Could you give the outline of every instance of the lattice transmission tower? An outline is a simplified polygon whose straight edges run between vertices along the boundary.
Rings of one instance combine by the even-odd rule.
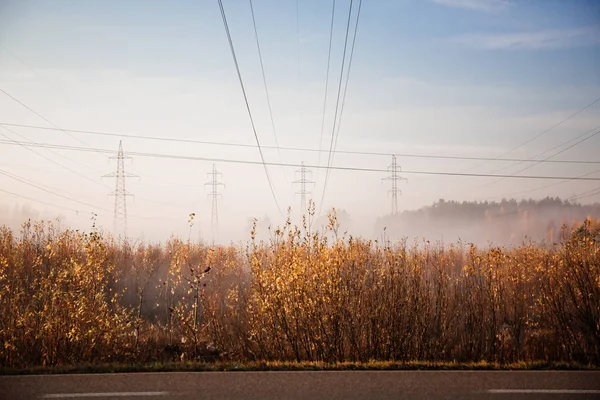
[[[126,178],[139,177],[136,175],[125,172],[124,159],[131,159],[131,157],[126,157],[123,152],[122,141],[120,141],[117,156],[110,157],[110,159],[117,159],[117,168],[116,172],[104,175],[103,178],[115,178],[115,190],[108,195],[115,197],[113,223],[113,234],[117,237],[121,236],[126,239],[127,235],[127,196],[133,196],[131,193],[127,192],[125,186]]]
[[[389,191],[391,195],[392,199],[391,204],[391,211],[393,215],[398,214],[398,195],[402,193],[398,186],[398,181],[407,181],[407,179],[400,176],[399,173],[401,171],[401,167],[397,163],[396,156],[392,154],[392,162],[387,168],[390,175],[381,180],[391,181],[392,187]]]
[[[293,181],[292,184],[300,184],[300,190],[295,194],[301,196],[301,214],[307,212],[307,196],[309,196],[313,193],[307,190],[307,184],[312,184],[316,183],[313,180],[307,179],[307,176],[312,176],[312,172],[305,167],[302,161],[300,170],[295,170],[296,176],[300,175],[300,179]]]
[[[219,192],[219,187],[221,186],[225,187],[225,184],[219,181],[219,177],[222,177],[222,173],[218,172],[214,164],[211,172],[207,173],[207,175],[212,178],[209,182],[205,183],[205,186],[210,186],[211,192],[206,195],[212,197],[211,227],[214,233],[218,230],[218,198],[223,196]]]

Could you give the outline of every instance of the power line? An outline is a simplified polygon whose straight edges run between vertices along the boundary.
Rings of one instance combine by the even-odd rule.
[[[260,155],[272,196],[279,212],[282,216],[284,215],[279,205],[265,161],[256,130],[245,89],[242,78],[239,66],[227,21],[225,11],[221,0],[218,0],[222,18],[234,63],[236,68],[237,74],[241,88],[254,135]]]
[[[89,145],[78,138],[67,131],[64,130],[56,125],[40,114],[27,105],[10,94],[4,90],[5,89],[0,88],[0,91],[13,100],[46,122],[54,127],[70,136],[77,141],[86,146],[90,146]]]
[[[567,178],[564,180],[550,184],[544,185],[544,186],[512,194],[514,195],[512,196],[532,192],[563,184],[571,181],[574,180],[587,177],[596,173],[600,173],[600,170],[594,170],[594,171],[572,178]]]
[[[78,213],[81,211],[79,210],[67,207],[61,206],[51,203],[47,202],[37,199],[22,195],[9,191],[0,188],[0,192],[6,193],[13,196],[25,199],[31,201],[50,206],[75,212]]]
[[[301,126],[303,119],[302,110],[301,87],[301,80],[300,57],[300,39],[299,16],[299,0],[296,0],[296,5],[295,9],[296,13],[296,36],[297,64],[296,68],[297,74],[297,82],[296,82],[298,106],[298,127],[302,127]]]
[[[334,139],[336,128],[337,118],[340,100],[341,89],[342,85],[345,62],[351,17],[352,10],[353,4],[353,0],[350,1],[347,24],[345,36],[344,46],[342,59],[341,66],[340,77],[338,87],[335,111],[332,131],[330,145],[329,149],[327,166],[325,174],[326,174],[321,199],[320,205],[319,209],[322,210],[325,195],[330,173],[331,158],[332,154]]]
[[[555,162],[550,159],[558,155],[563,153],[573,147],[591,138],[597,134],[596,133],[589,137],[585,138],[586,135],[600,128],[600,126],[597,126],[564,142],[562,142],[548,150],[542,152],[537,154],[529,159],[518,162],[514,165],[517,165],[523,162]],[[552,155],[552,156],[541,159],[537,158],[558,149],[569,144],[574,141],[577,142],[572,145]],[[500,172],[507,168],[502,168],[491,172],[493,173]],[[584,137],[582,140],[578,140],[582,138]]]
[[[356,20],[353,37],[347,72],[344,90],[339,118],[339,120],[333,148],[333,152],[331,156],[332,162],[333,162],[335,156],[339,134],[341,127],[342,117],[344,110],[347,91],[352,63],[353,58],[358,27],[362,5],[362,0],[359,0],[359,3]]]
[[[70,168],[65,165],[58,162],[40,153],[35,151],[25,144],[26,143],[16,141],[8,136],[2,133],[0,133],[3,136],[14,143],[28,150],[54,164],[59,166],[64,169],[74,174],[95,184],[104,188],[108,188],[108,186],[100,182],[94,180]],[[176,208],[181,208],[172,204],[159,202],[155,200],[149,199],[141,196],[137,197],[147,202],[153,203],[169,207]],[[28,143],[35,144],[33,141],[25,136],[18,133],[0,124],[2,128],[22,138],[28,142]],[[64,155],[60,154],[56,152],[50,148],[45,149],[60,157],[77,164],[84,165]]]
[[[600,188],[597,188],[592,190],[578,194],[575,195],[568,199],[569,200],[581,200],[579,199],[590,197],[600,193]]]
[[[321,128],[319,144],[318,155],[318,165],[320,165],[321,154],[322,150],[322,144],[324,129],[326,109],[330,68],[332,41],[334,23],[335,9],[335,5],[337,1],[333,0],[332,5],[331,22],[330,26],[329,43],[327,64],[327,68],[325,84],[325,89],[323,107]]]
[[[50,194],[57,196],[70,201],[96,209],[107,211],[109,211],[100,207],[97,207],[89,203],[78,200],[72,197],[63,195],[50,188],[41,186],[38,184],[2,170],[0,170],[0,174],[8,177],[15,180],[43,191]]]
[[[134,156],[166,159],[170,159],[194,161],[205,161],[217,163],[227,163],[251,165],[281,166],[299,168],[302,164],[254,161],[246,160],[189,156],[162,153],[132,152],[127,153]],[[600,181],[600,178],[567,177],[563,176],[518,175],[518,176],[509,175],[493,174],[454,172],[431,171],[411,170],[403,170],[403,174],[430,175],[451,176],[474,177],[491,177],[493,178],[506,177],[513,179],[537,179],[560,180]],[[112,153],[111,150],[58,145],[43,143],[27,143],[19,142],[28,146],[87,152],[102,153]],[[328,168],[333,170],[348,171],[373,172],[381,173],[390,172],[386,169],[337,166],[331,166]],[[321,169],[327,168],[326,166],[310,165],[304,165],[308,168]],[[0,144],[15,145],[13,142],[0,140]]]
[[[563,153],[568,150],[578,145],[583,142],[588,140],[597,135],[600,134],[600,130],[599,130],[587,137],[586,137],[567,147],[558,152],[551,155],[542,160],[537,160],[532,164],[521,169],[512,174],[515,175],[525,171],[533,167],[538,165],[543,162],[547,161],[551,158]],[[501,178],[491,182],[485,185],[479,187],[479,189],[493,185],[507,178]],[[499,172],[498,170],[493,172]],[[589,130],[586,134],[590,132]],[[593,129],[597,129],[597,127]]]
[[[249,0],[252,18],[256,41],[262,74],[263,80],[267,101],[268,108],[270,117],[273,134],[280,161],[282,161],[280,149],[275,126],[268,88],[264,67],[262,55],[256,23],[254,11],[253,4],[252,0]]]
[[[2,133],[0,133],[3,136],[26,149],[54,164],[59,166],[64,169],[82,178],[101,186],[106,187],[106,186],[62,164],[32,149],[25,145],[21,144],[8,136]],[[24,136],[19,134],[8,128],[2,125],[2,128],[26,140],[31,143],[35,143]],[[47,150],[62,157],[73,162],[76,162],[69,158],[59,154],[50,149]]]
[[[354,27],[354,34],[352,40],[352,46],[350,52],[350,57],[348,63],[348,69],[346,73],[346,82],[344,85],[344,94],[342,98],[342,106],[340,110],[339,122],[338,123],[337,131],[335,134],[335,141],[333,144],[333,152],[331,155],[331,162],[333,163],[335,156],[337,145],[338,138],[340,137],[340,130],[342,126],[342,116],[344,113],[344,108],[346,104],[346,95],[348,92],[348,82],[350,79],[350,70],[352,67],[352,60],[354,56],[354,46],[356,42],[356,34],[358,31],[358,22],[360,18],[360,11],[362,7],[362,0],[358,1],[358,11],[356,14],[356,23]],[[393,155],[391,156],[394,158],[397,156]]]
[[[496,159],[501,158],[519,148],[548,133],[554,129],[587,109],[595,104],[600,101],[600,97],[592,102],[555,124],[522,143],[518,145],[503,153],[496,157]],[[466,171],[471,170],[482,165],[488,161],[481,163],[467,169]]]
[[[472,156],[450,156],[393,152],[389,152],[340,150],[336,150],[335,153],[340,154],[390,157],[395,154],[398,157],[449,160],[497,161],[500,162],[535,162],[540,161],[544,163],[589,164],[600,164],[600,161],[594,160],[551,160],[528,158],[524,159],[520,158],[470,157]],[[113,137],[139,139],[172,142],[230,147],[249,148],[257,148],[256,144],[247,144],[231,142],[220,142],[168,137],[163,137],[143,135],[123,133],[114,133],[102,131],[84,130],[65,129],[66,131],[76,133]],[[314,148],[294,147],[279,146],[279,150],[289,151],[304,152],[323,153],[328,151]],[[6,123],[0,122],[0,126],[8,126],[33,129],[52,130],[62,130],[54,128],[31,125]],[[261,145],[262,149],[278,149],[274,146]]]

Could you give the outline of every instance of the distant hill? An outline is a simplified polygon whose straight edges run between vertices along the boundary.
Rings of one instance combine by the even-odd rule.
[[[385,227],[386,237],[395,240],[403,237],[433,240],[442,240],[446,242],[461,240],[483,245],[489,242],[506,245],[518,244],[527,238],[548,244],[560,242],[562,235],[562,225],[566,224],[569,228],[582,223],[587,217],[596,220],[600,219],[600,203],[585,205],[549,197],[541,200],[503,200],[499,202],[463,202],[440,200],[431,205],[415,210],[402,212],[396,215],[387,215],[379,219],[376,224],[376,232],[382,232]]]

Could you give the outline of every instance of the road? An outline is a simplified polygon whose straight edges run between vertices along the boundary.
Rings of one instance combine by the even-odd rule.
[[[52,398],[70,398],[85,399],[102,398],[154,400],[158,399],[397,399],[600,399],[600,372],[584,371],[329,371],[325,372],[184,372],[162,373],[132,373],[65,375],[0,376],[0,400]]]

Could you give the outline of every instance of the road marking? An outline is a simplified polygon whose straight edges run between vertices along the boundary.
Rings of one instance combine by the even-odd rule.
[[[127,397],[154,396],[161,396],[168,395],[170,392],[107,392],[103,393],[69,393],[47,394],[42,397],[45,398],[75,398],[98,397]]]
[[[533,394],[537,393],[546,394],[600,394],[600,390],[593,390],[577,389],[573,390],[565,389],[490,389],[487,393],[512,394]]]

